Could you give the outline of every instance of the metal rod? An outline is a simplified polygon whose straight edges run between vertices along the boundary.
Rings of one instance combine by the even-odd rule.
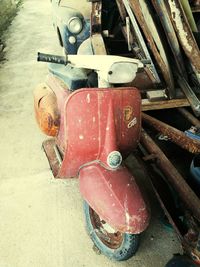
[[[173,165],[168,159],[162,151],[156,144],[148,134],[143,130],[142,129],[141,136],[141,143],[149,153],[156,155],[157,155],[156,165],[161,169],[170,183],[178,193],[182,200],[188,208],[189,208],[193,215],[199,222],[200,220],[200,201],[199,199],[186,182],[185,180]]]
[[[194,113],[196,116],[200,116],[200,102],[199,100],[192,89],[188,83],[184,78],[184,77],[178,75],[178,83],[183,92],[188,100]]]
[[[190,151],[188,152],[193,153],[195,154],[200,153],[200,141],[196,140],[193,139],[187,136],[181,131],[175,128],[148,115],[144,113],[142,113],[142,118],[144,122],[151,126],[158,131],[165,135],[169,137],[172,142],[178,145],[184,149]]]
[[[179,108],[177,109],[190,123],[194,126],[200,128],[200,121],[188,111],[184,108]]]
[[[130,5],[128,0],[122,0],[128,14],[130,18],[131,22],[139,43],[140,43],[141,46],[143,51],[144,51],[145,57],[151,61],[151,64],[147,66],[153,75],[157,83],[159,83],[161,82],[156,69],[149,52],[146,44],[144,40],[142,35],[135,17],[132,10],[131,9]]]

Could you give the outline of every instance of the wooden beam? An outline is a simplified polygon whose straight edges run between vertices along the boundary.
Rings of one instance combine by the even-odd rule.
[[[166,100],[158,101],[150,101],[147,99],[142,99],[142,111],[154,110],[167,109],[173,108],[184,107],[191,106],[186,98],[181,98],[179,99]]]

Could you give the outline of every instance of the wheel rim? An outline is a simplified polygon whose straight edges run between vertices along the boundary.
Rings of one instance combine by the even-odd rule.
[[[90,219],[94,230],[96,234],[103,244],[112,249],[116,249],[120,247],[123,241],[123,233],[120,232],[115,230],[108,224],[102,219],[99,216],[92,208],[89,208]]]

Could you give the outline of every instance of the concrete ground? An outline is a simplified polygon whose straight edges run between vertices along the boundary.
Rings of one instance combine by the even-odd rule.
[[[37,51],[63,53],[57,45],[56,35],[52,27],[50,1],[30,0],[24,0],[24,4],[9,29],[6,36],[7,41],[6,56],[7,60],[0,65],[0,125],[1,129],[0,148],[0,257],[0,267],[62,267],[66,266],[77,267],[100,267],[104,266],[109,267],[162,267],[174,253],[180,251],[180,246],[173,232],[166,231],[159,219],[160,211],[156,202],[152,201],[153,209],[151,225],[146,232],[142,235],[140,248],[136,256],[126,262],[115,263],[111,261],[102,255],[98,255],[93,249],[93,245],[85,231],[81,197],[78,190],[78,184],[76,180],[64,181],[54,179],[49,169],[49,165],[41,148],[41,143],[46,137],[40,133],[34,120],[32,91],[36,85],[44,80],[47,73],[46,64],[36,62]]]

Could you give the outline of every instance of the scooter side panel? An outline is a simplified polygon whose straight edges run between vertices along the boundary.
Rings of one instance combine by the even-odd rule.
[[[130,151],[136,147],[139,141],[141,122],[141,102],[140,95],[137,89],[133,88],[122,88],[102,89],[94,88],[92,89],[81,89],[76,91],[68,97],[65,107],[64,122],[64,133],[66,142],[65,153],[59,176],[61,178],[72,177],[77,176],[78,172],[80,166],[91,161],[96,160],[106,161],[108,154],[113,151],[127,152]]]
[[[115,171],[108,170],[99,164],[94,163],[89,166],[83,167],[80,171],[79,177],[80,183],[80,191],[83,197],[88,203],[96,212],[100,217],[108,223],[115,229],[121,232],[124,232],[137,234],[145,230],[149,223],[149,213],[148,208],[145,203],[142,195],[136,183],[134,178],[128,171],[124,166]]]

